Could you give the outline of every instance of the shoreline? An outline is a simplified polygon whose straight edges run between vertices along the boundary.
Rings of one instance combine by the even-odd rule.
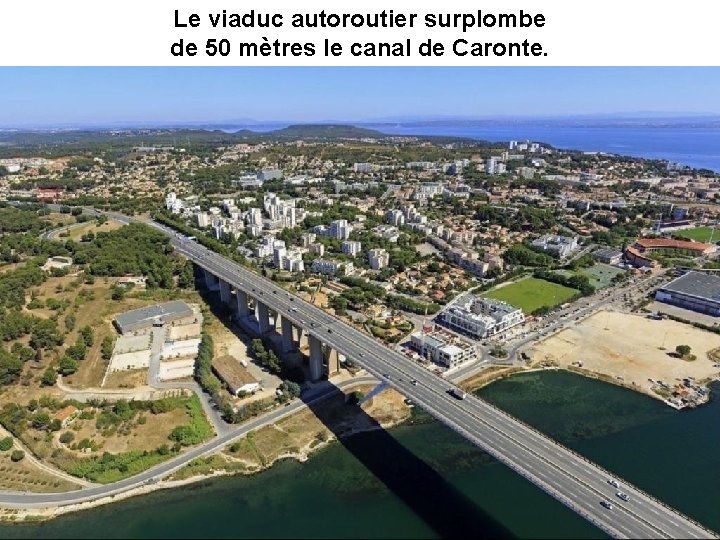
[[[7,524],[35,523],[50,520],[63,515],[90,509],[163,490],[183,487],[215,478],[244,475],[249,476],[269,470],[278,462],[290,459],[304,464],[316,453],[339,441],[338,437],[332,436],[325,441],[313,444],[309,443],[295,452],[282,453],[261,466],[244,469],[230,468],[232,464],[242,464],[244,460],[233,458],[226,454],[223,448],[212,454],[192,461],[158,482],[144,485],[116,494],[90,501],[74,504],[22,509],[10,508],[0,508],[0,522]],[[569,366],[534,366],[530,367],[510,366],[494,366],[460,384],[468,391],[473,392],[493,383],[518,374],[546,371],[564,371],[631,390],[663,402],[677,410],[694,407],[679,407],[653,392],[615,380],[610,376]],[[229,467],[212,468],[209,472],[194,474],[184,478],[173,478],[181,471],[198,461],[218,457]],[[402,418],[381,424],[375,427],[356,427],[339,437],[343,438],[379,429],[389,429],[406,423],[413,415],[409,408],[407,413]],[[702,404],[709,402],[710,394],[709,389]]]
[[[258,474],[271,469],[276,463],[286,460],[295,460],[300,463],[305,463],[317,452],[339,442],[339,437],[331,436],[326,440],[315,444],[311,442],[296,452],[290,452],[279,455],[260,467],[245,470],[226,468],[214,469],[207,473],[197,474],[182,479],[171,479],[186,467],[190,466],[196,461],[220,456],[227,464],[242,463],[242,460],[232,458],[225,453],[223,448],[207,456],[191,461],[182,468],[155,483],[142,485],[117,494],[75,504],[50,506],[37,508],[0,508],[0,523],[20,525],[27,523],[36,523],[50,520],[68,514],[87,510],[162,490],[179,488],[215,478],[244,475],[248,476]],[[362,427],[354,428],[340,437],[344,438],[381,429],[388,429],[402,425],[413,416],[409,407],[407,413],[402,418],[371,427]],[[294,414],[302,414],[302,410]]]
[[[711,391],[709,385],[718,379],[713,379],[701,386],[707,391],[702,400],[696,404],[677,405],[656,392],[649,391],[637,385],[633,385],[604,374],[571,366],[534,366],[530,367],[510,366],[496,366],[496,371],[483,377],[483,372],[469,379],[469,383],[464,382],[460,385],[469,392],[473,392],[500,380],[519,374],[547,371],[563,371],[567,372],[627,389],[660,401],[678,411],[696,408],[709,403]],[[475,379],[482,379],[476,384],[472,384]]]

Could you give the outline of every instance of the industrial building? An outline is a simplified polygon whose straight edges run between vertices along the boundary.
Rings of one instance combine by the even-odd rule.
[[[195,315],[192,309],[184,302],[178,300],[152,306],[145,307],[125,312],[116,316],[113,321],[119,333],[124,334],[147,329],[153,326],[161,325],[186,318],[194,317]]]
[[[656,292],[656,300],[697,312],[714,316],[720,316],[720,276],[694,271],[690,271],[667,284]]]
[[[230,355],[225,355],[212,359],[212,368],[215,373],[225,384],[230,392],[236,396],[241,393],[251,393],[257,391],[260,387],[260,385],[241,363],[238,359]]]

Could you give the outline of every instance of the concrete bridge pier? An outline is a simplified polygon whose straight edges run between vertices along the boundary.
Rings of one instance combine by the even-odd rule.
[[[282,346],[283,353],[287,353],[292,351],[295,349],[295,345],[293,337],[293,326],[291,321],[285,317],[281,317]]]
[[[321,378],[323,369],[323,359],[322,342],[317,338],[309,334],[310,358],[309,357],[310,370],[310,377],[311,381],[316,381]]]
[[[230,304],[231,296],[230,284],[224,280],[220,279],[219,281],[219,285],[221,301],[226,304]]]
[[[259,331],[261,335],[265,335],[271,330],[269,320],[269,316],[268,309],[267,305],[261,302],[256,300],[256,317],[258,321]]]
[[[238,317],[243,319],[249,315],[248,298],[246,292],[239,289],[236,292],[236,298]]]
[[[205,281],[206,288],[211,291],[217,290],[217,284],[219,279],[213,274],[207,270],[203,269]]]

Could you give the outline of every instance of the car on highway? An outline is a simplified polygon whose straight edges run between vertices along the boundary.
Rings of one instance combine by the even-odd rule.
[[[417,380],[413,379],[412,381],[411,379],[411,384],[415,386],[417,386],[418,382]]]
[[[629,500],[629,496],[625,493],[621,491],[616,492],[616,496],[620,499],[624,501],[628,501]]]
[[[612,486],[616,488],[619,488],[619,485],[617,481],[613,479],[610,479],[606,482]]]
[[[611,510],[613,507],[612,503],[606,500],[602,500],[600,503],[601,505],[607,509]]]

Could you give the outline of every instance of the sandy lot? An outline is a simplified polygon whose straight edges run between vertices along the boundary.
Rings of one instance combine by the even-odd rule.
[[[533,347],[534,362],[552,361],[561,366],[568,366],[581,360],[585,370],[604,375],[652,394],[649,378],[675,385],[677,378],[693,377],[699,381],[720,375],[720,370],[713,367],[713,362],[708,359],[707,352],[720,346],[720,336],[678,322],[667,320],[653,320],[640,316],[608,311],[601,311],[576,325],[560,332]],[[679,344],[689,345],[698,359],[690,362],[669,356]]]

